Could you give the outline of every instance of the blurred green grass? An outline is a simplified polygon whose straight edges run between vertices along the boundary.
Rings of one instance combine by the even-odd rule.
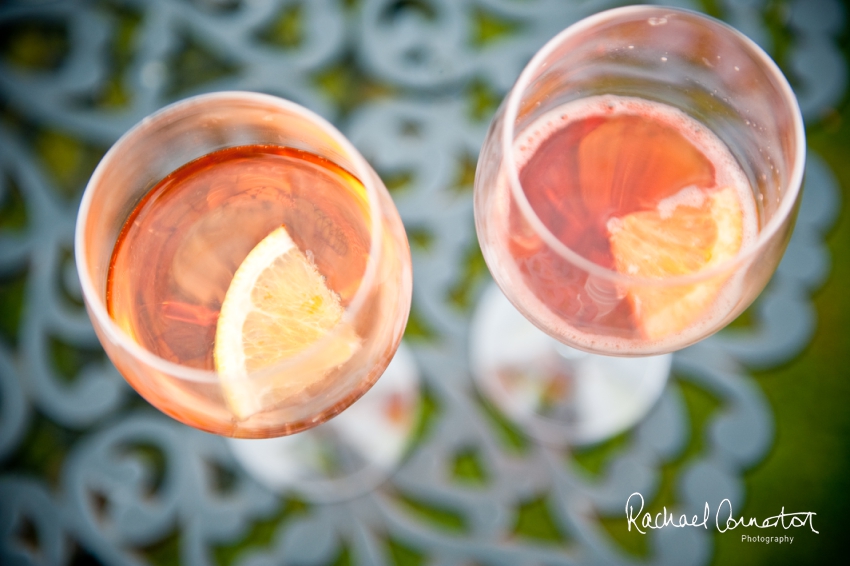
[[[779,533],[796,536],[793,545],[742,544],[739,532],[716,536],[716,564],[733,565],[753,564],[790,565],[843,563],[847,553],[845,534],[850,523],[846,510],[850,505],[850,361],[850,295],[847,291],[850,280],[850,223],[847,218],[850,193],[850,101],[850,96],[823,121],[808,128],[809,147],[825,159],[840,182],[842,203],[838,221],[827,240],[833,269],[826,284],[813,298],[817,313],[817,330],[811,343],[802,355],[782,367],[754,375],[771,405],[776,421],[776,435],[773,448],[761,464],[745,475],[747,503],[740,511],[744,516],[767,517],[777,514],[783,505],[787,511],[811,511],[816,513],[815,522],[819,535],[800,529]],[[845,57],[850,55],[844,40]]]

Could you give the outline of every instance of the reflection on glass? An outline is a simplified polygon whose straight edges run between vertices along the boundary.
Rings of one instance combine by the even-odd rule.
[[[337,417],[310,430],[296,435],[265,439],[228,439],[228,443],[237,461],[256,479],[270,490],[278,492],[292,491],[313,502],[341,501],[363,494],[376,487],[394,471],[407,450],[416,425],[420,399],[418,371],[410,351],[402,344],[381,378],[372,389]]]
[[[595,355],[566,346],[538,329],[513,307],[498,287],[492,284],[483,295],[472,324],[471,360],[472,370],[480,389],[508,416],[523,426],[532,436],[549,444],[585,445],[604,440],[628,428],[644,417],[654,404],[667,381],[671,359],[669,355],[649,356],[638,358],[617,358]]]

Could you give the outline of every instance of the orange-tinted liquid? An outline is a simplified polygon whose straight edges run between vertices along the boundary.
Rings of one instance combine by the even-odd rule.
[[[535,124],[518,149],[520,157],[519,179],[524,193],[536,215],[551,233],[573,251],[606,269],[615,269],[610,247],[609,220],[639,211],[656,209],[661,201],[691,186],[706,192],[734,178],[739,185],[743,175],[737,165],[717,156],[719,141],[703,127],[697,132],[695,122],[654,103],[604,103],[598,101],[585,107],[573,104],[568,113],[542,119],[540,125]],[[555,314],[579,330],[595,333],[601,327],[614,336],[633,337],[637,326],[631,303],[623,298],[613,308],[607,299],[600,301],[600,296],[615,291],[588,285],[588,272],[566,260],[544,243],[538,234],[529,231],[521,212],[514,202],[510,211],[509,250],[528,289]]]
[[[213,350],[218,313],[233,275],[248,253],[268,234],[283,224],[298,247],[309,256],[345,305],[351,300],[365,271],[370,245],[369,211],[364,186],[348,172],[321,157],[296,149],[264,145],[227,148],[200,158],[176,170],[156,185],[139,203],[128,218],[115,246],[108,274],[107,305],[111,316],[127,333],[148,350],[172,362],[203,369],[214,369]]]

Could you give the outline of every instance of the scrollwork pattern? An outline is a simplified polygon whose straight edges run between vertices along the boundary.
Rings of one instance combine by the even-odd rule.
[[[215,548],[239,543],[255,525],[286,508],[287,495],[268,493],[237,467],[222,440],[179,425],[141,405],[102,353],[80,302],[71,253],[75,211],[85,179],[57,175],[54,165],[104,150],[133,124],[170,101],[203,91],[241,89],[269,92],[299,102],[336,122],[387,180],[414,245],[415,315],[426,339],[411,343],[430,397],[438,408],[420,442],[389,482],[369,494],[338,504],[310,505],[280,520],[269,543],[237,553],[235,565],[329,564],[346,553],[355,564],[390,564],[394,545],[429,556],[430,564],[633,564],[599,524],[598,516],[617,516],[631,491],[652,499],[660,490],[662,465],[680,455],[691,435],[706,435],[703,450],[674,480],[678,504],[684,511],[727,496],[738,507],[747,496],[741,474],[760,460],[773,443],[772,413],[748,368],[770,368],[797,355],[811,340],[817,321],[810,296],[824,283],[831,262],[823,237],[836,218],[838,185],[823,160],[811,153],[797,228],[784,260],[757,307],[757,322],[752,329],[726,331],[675,355],[676,382],[671,383],[659,404],[599,474],[590,478],[562,451],[529,444],[510,450],[471,386],[466,350],[470,305],[486,276],[469,268],[476,261],[470,178],[491,111],[532,54],[550,37],[575,20],[621,2],[602,0],[362,0],[358,2],[327,0],[111,0],[107,2],[79,1],[37,3],[11,2],[0,9],[3,30],[61,30],[60,64],[18,65],[11,56],[0,60],[0,103],[8,120],[0,121],[0,218],[18,219],[0,224],[0,284],[24,292],[12,335],[0,338],[0,556],[2,564],[66,564],[81,550],[107,565],[144,564],[151,546],[176,537],[181,563],[215,564]],[[845,92],[847,66],[835,44],[842,7],[836,0],[795,0],[784,5],[783,23],[796,36],[787,58],[806,119],[821,119]],[[694,528],[653,532],[647,564],[705,564],[711,555],[712,537]],[[58,427],[72,434],[52,481],[14,464],[40,432]],[[770,51],[775,46],[761,17],[766,1],[718,2],[728,20]],[[561,536],[555,545],[514,536],[518,508],[538,500]],[[682,387],[697,387],[715,397],[724,410],[713,413],[702,430],[692,430]],[[458,454],[474,454],[486,482],[461,484],[449,473]],[[453,512],[448,530],[415,511],[416,501]]]

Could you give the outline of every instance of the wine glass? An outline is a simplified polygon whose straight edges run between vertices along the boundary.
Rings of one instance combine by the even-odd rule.
[[[372,386],[390,362],[400,342],[409,311],[411,296],[411,269],[409,249],[403,225],[383,183],[357,150],[328,122],[297,104],[268,95],[246,92],[221,92],[197,96],[172,104],[141,121],[118,140],[97,167],[85,191],[76,226],[75,252],[84,299],[96,332],[107,354],[131,386],[156,408],[187,425],[225,436],[259,439],[291,434],[316,426],[344,410]],[[248,279],[251,301],[293,294],[284,284],[261,296],[255,293],[264,274],[284,272],[284,283],[294,282],[313,293],[295,307],[313,314],[314,337],[303,343],[307,325],[285,318],[295,336],[286,335],[287,345],[300,344],[300,349],[263,367],[216,369],[221,359],[248,359],[248,317],[242,326],[239,300],[229,316],[240,342],[221,330],[225,314],[222,305],[244,263],[266,266],[255,251],[283,245],[288,251],[285,266],[279,257]],[[266,338],[261,334],[250,347],[262,347]]]
[[[471,341],[471,366],[482,391],[532,435],[547,442],[583,444],[603,440],[633,425],[651,408],[669,374],[670,354],[715,333],[739,315],[758,296],[778,264],[793,229],[805,159],[803,122],[794,94],[777,66],[755,43],[720,21],[691,11],[655,6],[636,6],[609,10],[580,21],[553,38],[529,62],[494,117],[480,154],[475,181],[474,206],[477,233],[483,254],[498,288],[487,291],[474,316]]]

